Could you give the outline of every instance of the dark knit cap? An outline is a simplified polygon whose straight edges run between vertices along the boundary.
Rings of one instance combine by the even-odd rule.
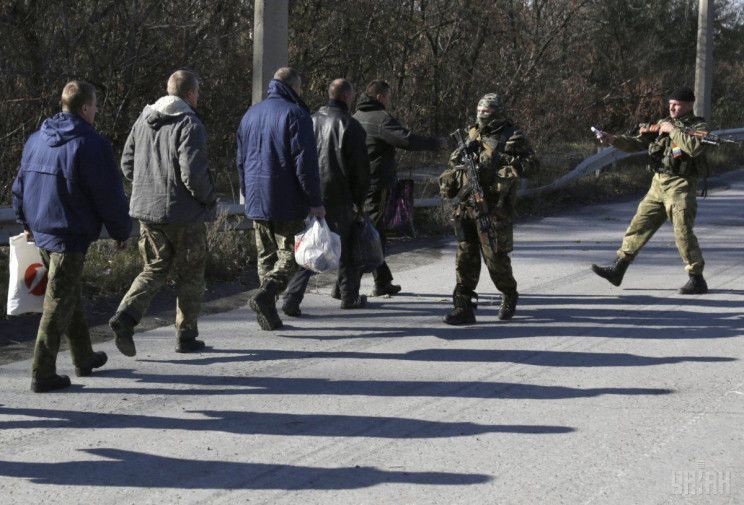
[[[695,102],[695,97],[694,93],[692,89],[688,87],[680,87],[673,92],[669,97],[669,100],[674,100],[686,102]]]

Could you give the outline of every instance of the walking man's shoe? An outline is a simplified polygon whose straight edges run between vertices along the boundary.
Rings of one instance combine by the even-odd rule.
[[[33,392],[40,393],[52,391],[66,388],[70,386],[71,382],[68,376],[64,375],[55,375],[48,378],[32,378],[31,388]]]
[[[132,357],[136,355],[136,348],[133,340],[134,328],[134,321],[127,313],[119,312],[112,317],[109,321],[109,325],[115,334],[115,344],[118,350],[125,356]]]
[[[691,295],[694,294],[704,294],[708,293],[708,287],[706,282],[702,274],[690,274],[688,282],[683,286],[679,290],[679,294]]]
[[[607,280],[612,284],[616,286],[620,286],[626,271],[630,263],[627,259],[618,258],[613,265],[607,266],[599,266],[593,263],[591,267],[593,272],[599,276]]]
[[[101,351],[93,352],[87,363],[83,365],[75,367],[76,375],[79,377],[91,376],[93,370],[101,367],[106,364],[107,360],[107,355]]]

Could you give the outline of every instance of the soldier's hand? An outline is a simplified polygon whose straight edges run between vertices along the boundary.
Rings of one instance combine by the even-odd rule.
[[[34,240],[33,233],[29,230],[25,229],[27,230],[24,230],[24,237],[27,242],[33,242]]]
[[[127,246],[127,241],[125,240],[123,241],[115,241],[115,246],[116,250],[121,251],[125,250]]]
[[[666,121],[659,123],[659,133],[670,133],[674,127],[675,126],[671,123]]]
[[[326,211],[324,207],[322,205],[318,207],[311,207],[309,210],[309,214],[319,219],[324,219],[326,215]]]

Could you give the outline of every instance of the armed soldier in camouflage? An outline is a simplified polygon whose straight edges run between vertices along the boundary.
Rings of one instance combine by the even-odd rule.
[[[647,149],[651,162],[650,167],[655,171],[649,191],[641,202],[626,232],[614,265],[602,267],[592,264],[592,270],[615,286],[619,286],[629,265],[652,236],[668,218],[672,222],[676,245],[685,265],[690,280],[678,290],[680,294],[703,294],[709,291],[703,275],[704,259],[693,229],[697,206],[696,197],[699,177],[707,175],[707,166],[705,160],[705,142],[690,132],[707,130],[704,119],[693,115],[694,92],[686,87],[675,91],[669,98],[669,116],[653,125],[640,128],[637,136],[617,136],[601,131],[596,134],[599,140],[620,150],[631,152]]]
[[[450,167],[440,177],[440,189],[443,198],[455,198],[454,221],[455,232],[458,243],[456,258],[457,283],[453,295],[454,309],[443,318],[445,323],[453,325],[472,324],[476,322],[474,311],[477,305],[477,295],[475,291],[479,279],[482,255],[492,280],[503,296],[498,318],[504,320],[512,318],[515,312],[518,299],[517,284],[514,278],[508,253],[513,250],[513,222],[519,179],[537,169],[538,161],[525,134],[507,119],[504,105],[499,95],[490,92],[480,100],[477,107],[477,125],[468,131],[468,144],[478,152],[477,164],[479,181],[482,188],[496,238],[496,247],[483,238],[483,234],[478,233],[466,172],[460,164],[463,154],[459,147],[450,157]]]

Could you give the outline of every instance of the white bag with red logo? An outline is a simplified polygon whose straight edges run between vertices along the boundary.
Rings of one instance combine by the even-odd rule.
[[[306,228],[302,233],[295,235],[294,253],[296,262],[303,267],[314,272],[321,273],[338,268],[341,252],[341,243],[339,235],[331,231],[324,218],[320,220],[312,216],[306,223]]]
[[[39,250],[34,243],[26,241],[25,234],[9,237],[10,250],[9,259],[9,269],[10,273],[7,302],[7,315],[19,315],[25,313],[42,312],[47,282],[47,270],[43,265]]]

